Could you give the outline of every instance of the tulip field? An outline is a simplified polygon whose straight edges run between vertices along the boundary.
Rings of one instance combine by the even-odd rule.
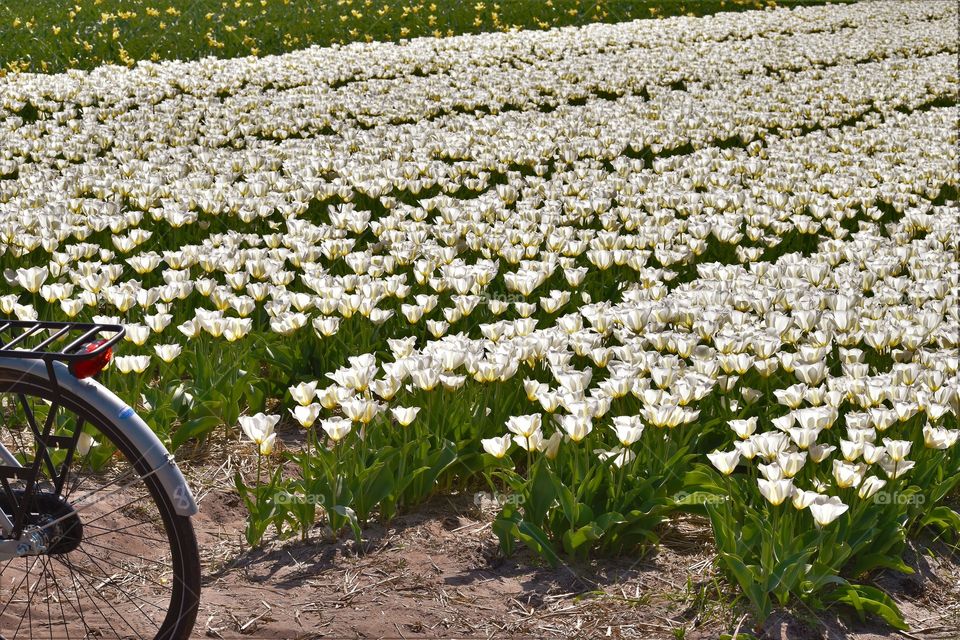
[[[670,523],[693,518],[707,532],[715,568],[747,616],[744,634],[781,609],[835,610],[897,630],[909,626],[897,600],[874,582],[880,572],[911,573],[904,550],[930,540],[956,545],[960,531],[960,203],[957,2],[891,0],[497,33],[314,47],[276,56],[148,62],[47,75],[12,73],[0,78],[0,311],[8,318],[123,322],[127,337],[103,378],[185,460],[226,443],[236,443],[249,463],[231,477],[245,513],[247,547],[362,541],[370,526],[385,524],[438,496],[481,493],[496,504],[488,529],[503,555],[550,567],[575,567],[604,558],[638,558],[656,549]]]

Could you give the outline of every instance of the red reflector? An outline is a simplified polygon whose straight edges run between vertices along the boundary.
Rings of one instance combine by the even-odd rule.
[[[107,366],[112,358],[112,348],[107,348],[106,350],[87,359],[73,361],[68,365],[68,369],[73,376],[79,379],[89,378],[95,376]],[[106,342],[106,340],[99,340],[85,344],[82,350],[85,354],[94,351]]]

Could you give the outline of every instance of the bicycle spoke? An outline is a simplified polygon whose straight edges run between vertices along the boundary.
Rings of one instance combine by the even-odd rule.
[[[66,640],[70,640],[70,635],[69,626],[67,623],[67,615],[63,605],[63,600],[66,600],[68,605],[73,609],[74,613],[79,614],[82,621],[82,617],[74,606],[70,599],[60,586],[59,581],[53,570],[53,562],[47,558],[48,561],[45,563],[45,567],[50,567],[50,573],[53,578],[53,583],[54,587],[61,597],[58,600],[60,607],[64,630],[66,636]]]
[[[84,540],[91,540],[113,533],[127,532],[123,536],[132,536],[150,542],[165,544],[168,542],[164,539],[154,538],[138,533],[128,531],[130,528],[143,525],[145,523],[134,523],[120,527],[114,528],[110,528],[93,525],[89,522],[83,522],[84,529],[94,529],[105,532],[89,536],[85,534]]]
[[[123,509],[141,501],[141,498],[135,498],[117,507],[106,513],[100,515],[88,521],[91,523],[98,522],[106,518]]]
[[[24,581],[28,579],[29,575],[29,571],[24,571],[23,577],[21,579],[19,584],[15,587],[11,593],[11,597],[3,609],[0,609],[0,617],[4,614],[13,600],[13,596],[18,592]],[[26,568],[26,562],[25,565]]]
[[[79,490],[79,486],[84,482],[87,477],[84,473],[85,470],[92,471],[92,466],[87,468],[87,463],[93,462],[90,454],[83,456],[83,463],[78,471],[74,473],[74,479],[69,489],[60,493],[65,499],[69,500],[75,491]],[[69,468],[66,473],[70,473]]]
[[[153,560],[149,560],[128,552],[122,551],[118,551],[123,555],[157,566],[166,567],[166,564]],[[104,550],[113,553],[118,553],[117,549],[110,547],[91,543],[82,545],[78,550],[87,553],[82,547],[88,546]],[[122,565],[110,561],[105,558],[101,558],[100,560],[112,566],[125,571],[130,570]],[[160,586],[164,586],[162,582],[154,581],[150,581]]]
[[[53,616],[50,607],[50,597],[51,599],[48,576],[46,568],[48,558],[44,557],[42,569],[44,581],[46,596],[45,598],[47,607],[47,618],[49,626],[50,636],[50,640],[53,640]]]
[[[78,582],[71,566],[67,563],[60,562],[67,568],[70,573],[72,589],[77,598],[77,608],[80,620],[84,626],[84,634],[86,637],[88,629],[86,623],[86,619],[83,613],[83,608],[78,589]]]
[[[134,469],[126,472],[120,476],[101,486],[97,487],[95,491],[85,494],[78,500],[70,500],[71,504],[75,507],[83,506],[85,499],[102,491],[106,488],[118,484],[120,480],[125,480],[128,478],[134,478],[141,479]],[[122,489],[132,485],[126,485],[118,488]]]
[[[94,588],[94,593],[98,592],[96,586],[76,567],[69,561],[69,560],[65,560],[69,567],[72,575],[81,577],[90,586]],[[122,637],[110,621],[108,617],[104,615],[102,610],[96,606],[97,611],[100,616],[112,630],[117,638]],[[119,619],[124,621],[131,629],[135,633],[137,633],[126,618],[118,613],[109,601],[104,600],[108,606],[112,609]],[[80,582],[75,580],[75,583],[78,584],[92,601],[93,599],[86,587]]]
[[[109,584],[117,591],[121,594],[149,620],[155,627],[159,629],[159,625],[154,622],[151,616],[147,615],[140,606],[135,601],[135,599],[152,606],[162,611],[166,610],[157,604],[136,596],[131,596],[129,592],[117,585],[112,576],[108,576],[100,565],[98,561],[85,551],[83,551],[87,558],[103,572],[107,581],[99,586],[98,590]],[[96,576],[88,573],[89,577],[96,578]],[[83,570],[78,569],[83,575]]]
[[[19,631],[23,623],[25,617],[29,618],[28,628],[30,629],[31,639],[33,626],[32,619],[32,604],[33,596],[36,590],[35,587],[32,592],[28,580],[27,587],[28,597],[25,612],[21,617],[20,623],[14,633],[15,636]],[[30,571],[25,571],[25,578],[27,578],[40,558],[38,556],[34,561],[29,570]],[[25,569],[27,563],[29,560],[25,557]]]

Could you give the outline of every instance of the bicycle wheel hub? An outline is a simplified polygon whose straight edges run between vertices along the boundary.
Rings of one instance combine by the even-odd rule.
[[[30,535],[38,536],[45,548],[45,555],[60,555],[68,553],[77,548],[82,540],[83,529],[79,515],[73,507],[59,496],[47,493],[39,493],[34,496],[23,537]],[[0,493],[0,508],[7,514],[15,513],[16,506],[10,504],[9,495]],[[18,501],[23,499],[23,490],[14,490],[13,493]]]

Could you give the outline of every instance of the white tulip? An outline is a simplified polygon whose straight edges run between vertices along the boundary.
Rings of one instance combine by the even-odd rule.
[[[311,404],[316,396],[318,383],[316,380],[309,382],[302,382],[294,386],[287,388],[292,397],[300,406],[306,406]]]
[[[95,439],[89,434],[85,432],[81,432],[77,440],[76,451],[80,456],[86,456],[92,448],[99,446]]]
[[[794,490],[793,479],[771,480],[759,479],[758,484],[762,495],[774,506],[778,506],[793,495]]]
[[[536,432],[540,430],[542,420],[540,414],[530,414],[532,415],[515,416],[508,418],[506,425],[509,431],[521,437],[526,438],[530,437]]]
[[[504,457],[508,451],[511,445],[511,435],[506,433],[503,437],[495,438],[482,439],[481,442],[484,451],[498,459]]]
[[[336,443],[340,441],[350,433],[353,423],[351,420],[339,417],[336,417],[321,421],[321,426],[333,442]]]
[[[175,344],[162,344],[154,345],[154,349],[158,357],[165,363],[170,363],[182,353],[182,346],[174,343]]]
[[[420,407],[391,407],[391,412],[399,424],[404,427],[409,426],[414,420],[421,409]]]
[[[322,409],[320,404],[315,403],[307,405],[299,405],[290,410],[291,413],[301,426],[308,429],[313,425],[319,416]]]
[[[274,433],[274,429],[281,417],[277,415],[267,415],[262,413],[258,413],[253,416],[240,416],[239,421],[242,430],[247,437],[257,445],[263,445],[269,436]]]
[[[731,452],[715,452],[707,454],[709,460],[722,474],[729,475],[734,471],[740,460],[742,454],[738,449]]]
[[[815,502],[809,506],[810,512],[817,526],[822,527],[826,526],[835,520],[848,510],[848,505],[842,503],[839,498],[833,497],[821,501]]]
[[[642,435],[644,428],[639,416],[617,416],[613,418],[613,428],[622,447],[628,447],[640,439]]]

